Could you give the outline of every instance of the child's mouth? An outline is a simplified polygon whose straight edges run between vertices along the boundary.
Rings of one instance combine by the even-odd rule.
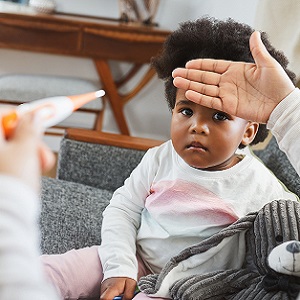
[[[192,142],[188,147],[189,149],[193,149],[198,150],[207,151],[208,149],[201,144],[202,143],[196,142]]]

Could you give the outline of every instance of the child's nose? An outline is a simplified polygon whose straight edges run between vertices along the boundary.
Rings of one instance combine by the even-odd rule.
[[[200,134],[208,134],[209,132],[209,127],[205,119],[201,118],[197,117],[199,118],[194,118],[191,128],[193,133]]]

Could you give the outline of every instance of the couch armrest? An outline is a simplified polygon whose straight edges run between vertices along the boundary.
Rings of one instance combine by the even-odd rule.
[[[300,178],[284,152],[280,150],[280,149],[274,136],[264,150],[254,150],[254,154],[259,157],[262,161],[275,175],[290,191],[294,193],[300,198]]]

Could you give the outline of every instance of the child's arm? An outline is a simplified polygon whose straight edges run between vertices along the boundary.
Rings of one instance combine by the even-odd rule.
[[[104,277],[104,288],[108,288],[107,293],[111,296],[116,296],[128,292],[119,289],[125,288],[125,281],[133,283],[126,287],[133,296],[136,283],[138,271],[138,266],[136,256],[136,245],[137,231],[140,226],[141,218],[141,214],[145,206],[145,200],[149,194],[151,185],[155,174],[156,164],[152,157],[153,149],[150,149],[145,155],[141,162],[126,181],[123,186],[118,189],[114,194],[109,205],[105,210],[103,214],[102,235],[102,242],[99,248],[99,255],[103,267]],[[118,287],[113,286],[115,283]]]

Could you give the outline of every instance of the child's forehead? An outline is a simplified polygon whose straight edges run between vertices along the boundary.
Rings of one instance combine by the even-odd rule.
[[[178,98],[177,96],[175,104],[178,105],[182,104],[193,105],[193,104],[197,105],[199,105],[185,98]]]
[[[202,105],[194,102],[190,100],[185,98],[186,97],[176,97],[176,99],[175,106],[184,105],[188,106],[201,107],[206,107]]]
[[[187,99],[185,95],[186,91],[187,90],[181,89],[178,88],[176,91],[176,97],[175,101],[176,103],[180,101],[185,100],[191,102],[191,101]]]
[[[218,112],[219,113],[224,113],[223,111],[217,110],[213,108],[207,107],[203,105],[199,104],[185,98],[186,97],[182,98],[178,97],[176,98],[175,107],[185,107],[190,108],[194,110],[200,110],[201,112],[214,113]],[[227,114],[225,114],[229,116],[231,115]]]

